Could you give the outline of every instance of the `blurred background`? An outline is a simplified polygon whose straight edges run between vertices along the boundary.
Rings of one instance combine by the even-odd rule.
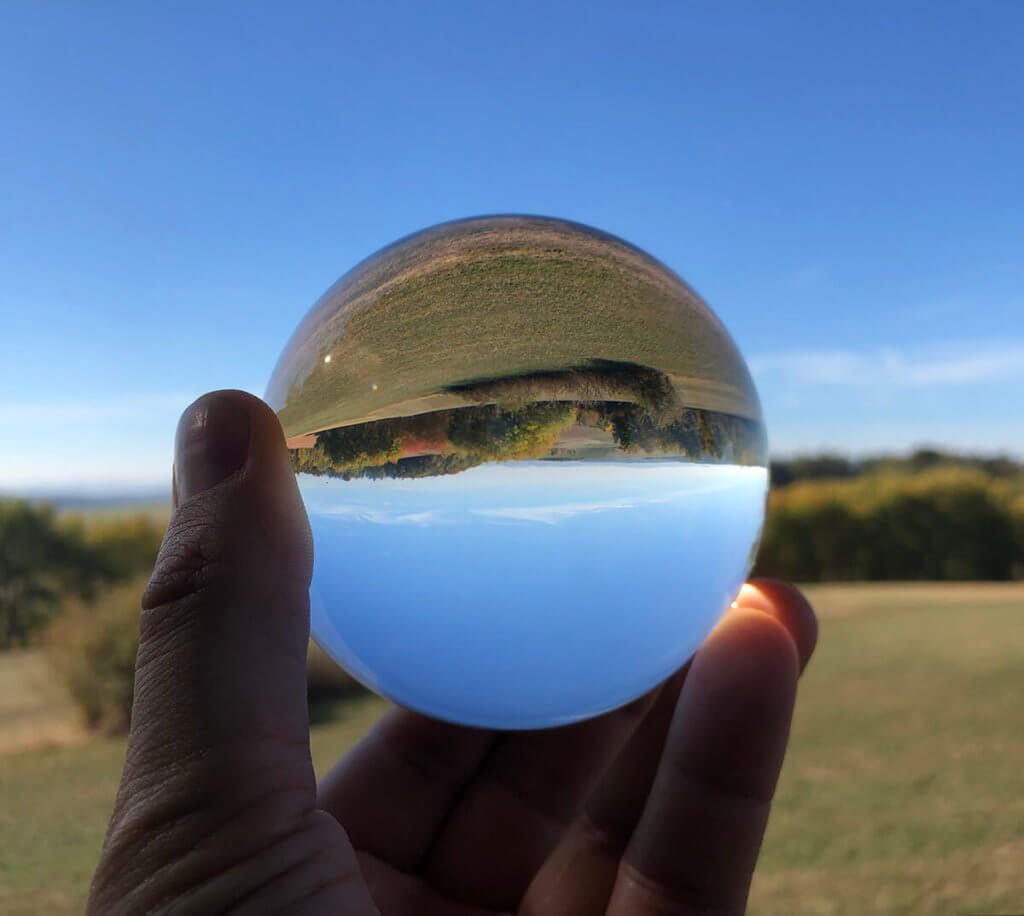
[[[0,20],[0,914],[80,912],[105,828],[123,756],[140,592],[167,521],[172,437],[179,412],[202,391],[229,386],[261,393],[280,350],[306,309],[342,273],[381,246],[434,222],[480,213],[535,212],[589,223],[641,246],[682,275],[717,311],[744,351],[762,396],[773,452],[773,491],[758,569],[804,583],[822,618],[820,649],[803,682],[793,737],[750,901],[753,914],[987,913],[1024,911],[1024,259],[1024,7],[1015,3],[356,3],[3,4]],[[328,766],[384,708],[311,655],[316,766]]]

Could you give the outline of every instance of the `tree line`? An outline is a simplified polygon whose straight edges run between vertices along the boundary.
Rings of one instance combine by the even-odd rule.
[[[960,459],[936,455],[893,459],[876,459],[839,474],[817,475],[833,461],[820,459],[800,465],[783,465],[785,472],[798,472],[773,488],[757,562],[758,573],[803,581],[903,580],[1003,580],[1024,578],[1024,473],[1008,459]],[[777,463],[772,469],[776,482],[780,476]]]
[[[974,470],[997,479],[1010,479],[1024,477],[1024,464],[1006,455],[965,455],[946,452],[922,447],[904,456],[883,455],[856,459],[838,454],[805,455],[787,459],[776,459],[771,462],[771,482],[774,489],[799,481],[833,479],[846,479],[878,474],[908,475],[945,468]]]

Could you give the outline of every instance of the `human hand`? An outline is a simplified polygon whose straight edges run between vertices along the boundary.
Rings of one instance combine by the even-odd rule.
[[[797,678],[815,646],[816,625],[812,609],[793,587],[767,580],[744,588],[738,601],[689,664],[657,690],[621,709],[577,725],[533,732],[502,733],[441,723],[401,709],[391,710],[317,787],[310,756],[305,670],[312,545],[278,420],[265,404],[241,392],[219,392],[200,399],[184,413],[176,441],[173,516],[143,603],[131,730],[122,781],[89,901],[89,913],[305,913],[464,916],[514,912],[536,916],[569,916],[742,913],[787,740]]]

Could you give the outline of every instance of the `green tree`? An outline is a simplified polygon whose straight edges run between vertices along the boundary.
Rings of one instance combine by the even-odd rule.
[[[68,592],[82,596],[89,595],[101,574],[96,554],[86,543],[80,530],[59,526],[54,511],[47,507],[35,506],[25,501],[0,502],[0,649],[28,644],[35,633],[53,616],[60,604],[61,596]]]
[[[102,581],[112,583],[121,582],[151,570],[161,543],[166,525],[162,520],[143,512],[126,515],[117,515],[90,520],[81,526],[83,539],[93,554],[98,577]]]
[[[576,420],[575,404],[563,402],[540,402],[526,406],[504,407],[497,405],[452,411],[448,427],[448,439],[457,450],[476,458],[502,461],[541,457],[553,447],[561,432]]]
[[[60,518],[52,508],[19,500],[0,502],[0,648],[28,645],[69,597],[91,599],[103,585],[119,582],[147,571],[152,566],[162,535],[162,524],[143,514],[108,518],[87,525],[78,517]]]
[[[1013,483],[970,468],[941,466],[914,474],[902,472],[874,473],[851,479],[809,480],[773,492],[757,564],[760,573],[807,581],[860,579],[875,580],[1004,580],[1024,573],[1024,549]]]

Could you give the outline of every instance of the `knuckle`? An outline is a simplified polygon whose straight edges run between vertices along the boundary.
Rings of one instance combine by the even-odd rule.
[[[740,881],[732,883],[693,874],[675,874],[670,877],[654,877],[627,861],[622,864],[622,873],[638,908],[667,916],[744,916],[749,883]]]
[[[224,545],[220,533],[219,520],[214,506],[202,500],[195,500],[176,513],[167,531],[148,585],[142,597],[142,608],[146,611],[187,598],[205,589],[213,579],[224,558]]]
[[[176,642],[183,638],[182,629],[188,630],[188,623],[195,617],[194,610],[204,594],[223,576],[222,568],[225,564],[225,546],[217,504],[198,498],[190,501],[175,513],[167,530],[147,586],[142,595],[139,627],[141,648],[148,647],[146,653],[140,650],[139,665],[155,653],[157,648],[165,643],[164,637],[172,636]]]

